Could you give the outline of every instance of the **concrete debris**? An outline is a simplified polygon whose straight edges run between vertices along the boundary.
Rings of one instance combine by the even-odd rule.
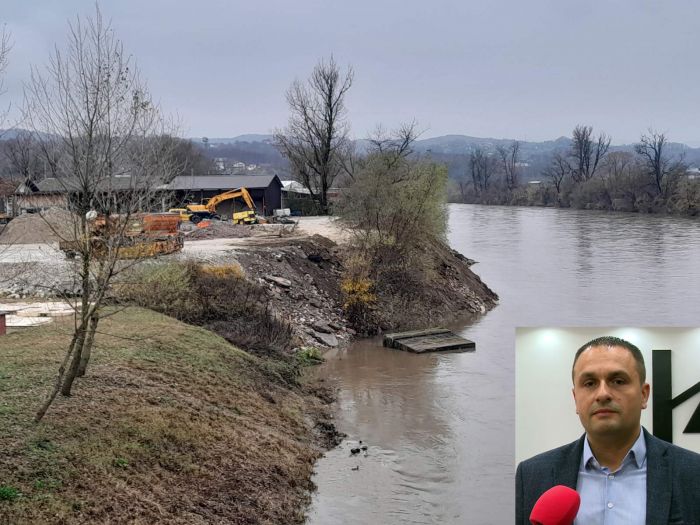
[[[314,331],[312,335],[320,342],[325,345],[331,347],[338,347],[338,341],[337,337],[333,334],[318,332]]]
[[[29,317],[14,315],[7,315],[6,320],[6,327],[18,328],[31,327],[50,323],[54,320],[49,317]]]
[[[311,325],[311,326],[315,331],[323,333],[329,334],[333,333],[333,331],[329,325],[325,323],[321,322],[316,322]]]
[[[71,305],[61,301],[54,301],[50,302],[36,302],[32,303],[22,302],[0,303],[0,311],[7,312],[6,321],[6,326],[14,328],[36,326],[51,323],[55,317],[67,316],[72,315],[75,311]]]
[[[45,302],[31,303],[15,302],[13,303],[0,303],[0,311],[10,312],[15,315],[25,317],[59,317],[73,314],[74,310],[71,305],[64,302]]]
[[[318,308],[320,309],[324,307],[324,305],[320,300],[313,298],[311,299],[310,299],[309,303],[316,308]]]
[[[292,282],[288,279],[283,278],[275,276],[267,275],[263,277],[266,280],[274,283],[284,288],[290,288],[292,284]]]
[[[231,222],[213,220],[207,228],[198,228],[190,222],[183,222],[181,228],[185,233],[187,239],[196,240],[205,239],[228,238],[247,238],[252,236],[253,232],[250,226],[244,225],[235,225]]]

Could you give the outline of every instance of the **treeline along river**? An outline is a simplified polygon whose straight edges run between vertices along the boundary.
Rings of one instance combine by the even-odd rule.
[[[472,323],[456,327],[462,335],[477,342],[476,353],[415,355],[382,348],[379,340],[362,341],[345,350],[330,354],[320,373],[339,386],[337,424],[348,436],[347,441],[318,462],[315,480],[318,485],[308,523],[315,525],[352,524],[502,524],[514,522],[514,329],[518,326],[700,326],[700,221],[688,218],[541,208],[506,207],[450,204],[450,245],[479,263],[472,268],[501,297],[498,307]],[[350,455],[360,439],[368,448],[366,454]]]

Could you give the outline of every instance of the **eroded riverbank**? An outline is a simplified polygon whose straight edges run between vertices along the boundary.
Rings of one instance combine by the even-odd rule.
[[[146,266],[192,260],[211,266],[240,265],[248,281],[255,285],[271,315],[289,324],[293,335],[291,342],[294,351],[302,353],[309,347],[343,350],[356,334],[344,314],[341,285],[345,247],[315,233],[325,233],[342,242],[343,236],[328,230],[327,219],[315,219],[311,231],[304,231],[303,224],[289,236],[278,236],[226,239],[207,239],[186,244],[184,253],[147,262]],[[282,421],[276,431],[283,432],[288,411],[293,410],[294,450],[299,463],[291,462],[289,470],[278,474],[288,491],[281,493],[281,485],[259,486],[260,478],[255,469],[245,468],[235,480],[242,494],[251,489],[256,496],[249,507],[221,505],[217,511],[205,507],[200,516],[205,523],[217,513],[234,521],[238,507],[249,523],[283,522],[290,523],[302,521],[308,493],[312,486],[310,464],[323,450],[334,446],[337,435],[327,404],[332,401],[333,382],[304,382],[298,386],[289,382],[289,362],[263,355],[251,348],[263,360],[253,369],[241,368],[242,389],[254,384],[254,397],[235,405],[237,410],[256,418]],[[435,271],[435,285],[425,289],[425,302],[415,307],[415,328],[464,311],[479,315],[495,305],[497,298],[469,268],[473,262],[445,247],[433,246],[430,251]],[[11,246],[0,255],[6,293],[17,296],[47,295],[59,279],[69,279],[71,265],[50,245]],[[55,508],[70,522],[81,522],[101,515],[107,509],[81,493],[84,482],[56,490]],[[262,440],[254,434],[255,425],[251,423],[248,437],[236,441],[237,457],[257,457],[254,463],[263,469],[289,456],[265,430]],[[142,476],[154,459],[147,452],[136,460],[124,457],[118,461],[119,475],[104,486],[127,514],[144,505],[138,497],[130,503],[111,481],[129,483],[132,472]],[[127,387],[123,394],[134,410],[147,409],[148,399],[139,397],[139,380],[133,379],[109,389],[112,394]],[[381,330],[392,328],[391,313],[396,306],[391,296],[380,296],[375,307]],[[76,386],[76,399],[90,396],[91,388],[98,388],[110,369],[105,365],[94,378],[90,373]],[[159,493],[155,499],[165,515],[174,518],[176,500]],[[182,382],[187,373],[177,371],[167,387],[174,391],[193,387]],[[230,326],[219,326],[214,323],[210,328],[230,340],[236,340]],[[8,516],[38,516],[27,498],[28,507],[14,514],[10,508]],[[100,398],[105,414],[119,396]],[[67,502],[82,498],[86,504],[72,513]],[[259,506],[267,497],[275,499],[276,504],[264,511]],[[51,359],[43,365],[44,381],[50,381]],[[225,398],[216,399],[213,403],[227,411],[232,410]],[[32,498],[41,494],[24,486],[32,480],[17,481]],[[149,388],[157,389],[162,378],[152,374]],[[128,366],[122,372],[138,377],[141,369]],[[72,400],[65,400],[58,413],[73,409]],[[52,432],[55,424],[50,413],[43,425]],[[86,417],[93,417],[81,402],[74,405]],[[160,343],[154,335],[151,342],[162,350],[173,343]],[[28,404],[12,414],[29,414],[32,406]],[[139,469],[123,468],[133,461],[139,461]],[[188,355],[196,356],[196,348],[188,348]],[[177,424],[190,425],[186,416]],[[196,489],[191,501],[199,501]],[[138,343],[130,352],[140,352]],[[292,406],[285,400],[289,397],[295,400]],[[80,471],[76,473],[78,482],[84,474]],[[98,351],[106,345],[98,340]],[[60,346],[51,351],[57,356],[60,350]],[[404,297],[399,306],[406,307]],[[16,393],[22,395],[20,384]],[[131,327],[138,332],[139,324]],[[70,445],[79,446],[79,440]]]
[[[385,349],[371,341],[329,354],[320,376],[337,385],[336,425],[348,436],[342,446],[326,454],[317,464],[315,481],[318,486],[308,525],[414,524],[512,523],[514,518],[515,382],[514,334],[516,326],[695,326],[700,315],[700,268],[695,262],[700,256],[700,231],[693,219],[585,211],[467,205],[450,205],[450,245],[480,262],[473,269],[500,294],[499,307],[454,330],[477,344],[475,353],[418,356]],[[369,445],[368,456],[352,457],[348,449],[360,440]]]

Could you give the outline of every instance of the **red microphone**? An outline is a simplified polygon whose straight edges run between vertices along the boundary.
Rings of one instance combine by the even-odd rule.
[[[580,506],[580,496],[576,491],[568,487],[561,485],[556,485],[542,494],[535,504],[529,518],[532,525],[572,525]]]

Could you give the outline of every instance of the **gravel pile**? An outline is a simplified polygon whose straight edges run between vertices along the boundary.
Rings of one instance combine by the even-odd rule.
[[[70,296],[78,295],[81,286],[76,280],[75,262],[65,260],[42,263],[24,263],[4,264],[0,265],[0,297],[4,296],[14,298]]]
[[[252,231],[250,226],[244,225],[235,225],[231,222],[217,221],[212,221],[208,227],[201,228],[197,228],[185,233],[187,239],[194,240],[221,238],[243,238],[252,236]]]
[[[25,213],[9,222],[0,235],[0,244],[30,244],[58,242],[63,239],[71,238],[73,230],[73,217],[71,213],[64,209],[54,207],[39,213],[29,214]]]

